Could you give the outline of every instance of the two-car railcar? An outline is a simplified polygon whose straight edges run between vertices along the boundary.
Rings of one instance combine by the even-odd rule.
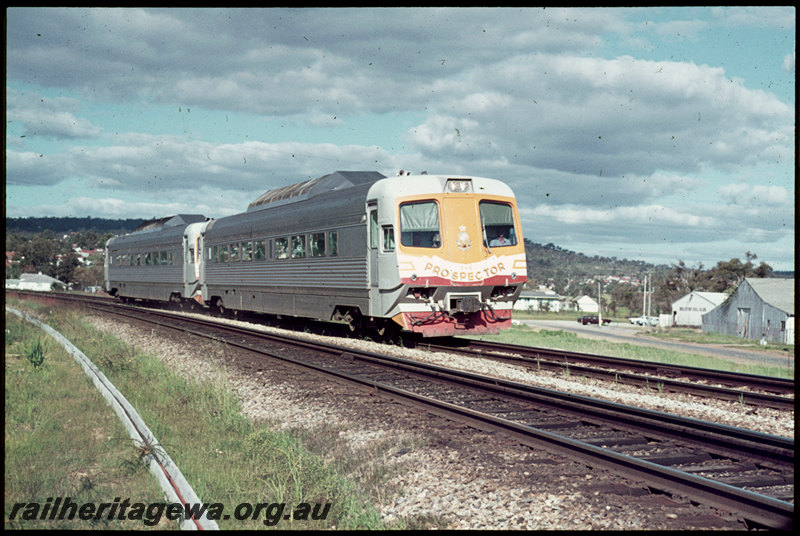
[[[378,172],[339,172],[265,193],[243,213],[206,222],[201,216],[186,219],[182,234],[163,227],[159,232],[183,254],[182,288],[175,284],[174,275],[170,286],[147,288],[147,281],[139,281],[157,272],[141,270],[133,281],[134,268],[119,247],[136,242],[146,248],[156,241],[156,233],[135,233],[109,241],[107,265],[107,291],[120,296],[148,299],[192,299],[217,310],[240,310],[348,322],[354,329],[372,327],[383,330],[394,326],[426,335],[446,335],[458,333],[493,333],[510,326],[512,305],[526,279],[526,262],[519,218],[513,192],[500,181],[477,177],[405,174],[388,179]],[[120,267],[113,259],[121,254]]]

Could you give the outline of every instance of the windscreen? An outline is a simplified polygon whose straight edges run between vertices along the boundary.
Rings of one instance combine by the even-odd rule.
[[[434,201],[422,201],[418,202],[405,203],[400,206],[400,218],[401,242],[402,246],[423,247],[438,247],[440,240],[440,230],[438,204]]]
[[[514,224],[512,208],[509,204],[485,201],[480,201],[480,207],[481,223],[485,237],[488,242],[489,247],[497,247],[512,246],[517,244],[517,239]]]

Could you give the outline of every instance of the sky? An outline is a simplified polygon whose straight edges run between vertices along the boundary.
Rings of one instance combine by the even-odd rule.
[[[427,8],[269,9],[7,8],[6,83],[5,211],[7,217],[159,218],[180,213],[198,213],[217,218],[245,211],[249,203],[268,190],[341,170],[377,171],[392,177],[400,170],[497,178],[509,184],[517,196],[525,238],[590,255],[707,268],[750,252],[777,270],[795,270],[795,9],[791,7],[682,7],[678,8]]]

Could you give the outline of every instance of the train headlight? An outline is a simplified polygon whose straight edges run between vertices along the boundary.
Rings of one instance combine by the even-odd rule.
[[[411,280],[414,281],[416,281],[418,277],[416,273],[413,273],[411,276]]]
[[[448,179],[446,183],[446,187],[445,189],[447,192],[460,193],[472,192],[472,184],[470,179]]]
[[[517,277],[517,276],[516,272],[512,272],[511,276],[512,280],[516,279]]]

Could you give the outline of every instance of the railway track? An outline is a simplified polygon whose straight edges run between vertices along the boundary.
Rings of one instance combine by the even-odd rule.
[[[401,358],[283,336],[160,311],[92,305],[99,311],[119,317],[123,316],[215,340],[361,386],[484,430],[499,430],[528,445],[554,452],[622,475],[646,487],[686,497],[738,515],[748,527],[791,528],[793,523],[794,440],[730,427],[458,371]]]
[[[664,364],[589,354],[465,339],[455,339],[452,344],[420,344],[421,347],[436,351],[457,353],[478,358],[500,361],[536,370],[565,371],[575,375],[602,379],[608,381],[639,386],[653,391],[683,393],[723,400],[759,407],[766,407],[783,410],[793,410],[795,380],[714,370],[695,367]]]

